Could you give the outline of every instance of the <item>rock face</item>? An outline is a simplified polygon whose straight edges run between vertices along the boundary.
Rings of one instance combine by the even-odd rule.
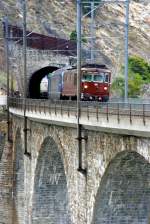
[[[99,20],[99,27],[96,32],[97,36],[97,40],[96,42],[97,46],[102,50],[105,55],[108,55],[113,65],[114,73],[117,73],[119,68],[120,68],[120,64],[124,62],[124,44],[125,22],[125,6],[122,4],[105,4],[101,7],[101,11],[96,13],[98,14],[96,16],[97,24]],[[129,55],[138,55],[142,57],[147,61],[150,62],[150,44],[149,46],[150,38],[150,31],[149,33],[150,25],[150,3],[145,4],[139,3],[133,1],[130,3],[129,14]]]
[[[96,61],[101,63],[105,63],[113,70],[113,75],[117,75],[119,70],[121,66],[124,62],[124,41],[125,19],[125,7],[124,3],[103,3],[96,9],[95,14],[95,23],[96,27],[94,33],[91,34],[95,37],[94,49],[95,50]],[[31,0],[27,2],[27,29],[29,30],[47,35],[65,38],[69,39],[70,34],[76,27],[76,6],[75,1],[71,0],[60,1],[54,0]],[[150,5],[149,1],[140,2],[138,1],[131,1],[130,6],[130,11],[129,40],[129,55],[138,55],[150,62],[150,44],[149,46],[150,38]],[[12,24],[17,24],[18,26],[22,26],[22,20],[21,16],[22,10],[22,1],[18,0],[14,1],[10,0],[0,2],[0,17],[2,17],[6,11]],[[83,24],[83,32],[85,36],[91,35],[90,31],[90,27],[91,19],[88,17],[82,17]],[[86,48],[89,52],[85,57],[90,58],[90,48],[91,46],[90,42],[91,38],[87,38],[87,43],[84,43],[84,48]],[[4,60],[0,60],[0,62]]]

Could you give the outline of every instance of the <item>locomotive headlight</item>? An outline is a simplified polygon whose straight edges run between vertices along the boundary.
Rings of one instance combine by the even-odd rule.
[[[88,85],[84,85],[84,89],[87,89],[88,87]]]
[[[109,88],[105,87],[104,86],[104,90],[107,90]]]

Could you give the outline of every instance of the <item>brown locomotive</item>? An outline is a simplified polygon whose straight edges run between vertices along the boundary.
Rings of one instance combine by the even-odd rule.
[[[104,65],[92,64],[87,64],[82,66],[81,71],[81,100],[91,100],[108,101],[109,99],[110,87],[111,71]],[[57,70],[53,72],[50,78],[50,90],[49,94],[50,98],[57,99],[76,99],[77,95],[77,69],[75,68],[63,68]]]

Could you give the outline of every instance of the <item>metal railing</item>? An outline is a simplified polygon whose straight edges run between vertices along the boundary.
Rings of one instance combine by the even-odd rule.
[[[137,117],[137,119],[142,119],[144,126],[146,123],[146,119],[150,117],[150,104],[148,103],[135,103],[113,102],[108,102],[106,103],[102,102],[82,101],[80,102],[81,110],[81,116],[85,116],[89,119],[93,117],[95,117],[98,121],[101,116],[105,117],[107,121],[114,116],[117,118],[118,124],[121,120],[122,116],[127,117],[129,118],[131,125],[132,123],[133,117]],[[62,115],[73,116],[77,117],[76,101],[64,100],[55,100],[27,99],[26,102],[26,110],[28,111],[41,113],[45,113],[59,115],[64,116]],[[24,99],[22,98],[11,98],[10,96],[9,100],[9,104],[10,108],[14,108],[18,109],[23,110],[24,106]]]

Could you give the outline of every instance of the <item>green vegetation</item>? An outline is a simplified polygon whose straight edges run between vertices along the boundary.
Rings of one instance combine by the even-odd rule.
[[[150,83],[150,64],[149,64],[142,58],[138,56],[133,56],[129,58],[129,62],[128,67],[129,67],[128,72],[128,96],[131,97],[138,97],[141,93],[141,88],[143,84],[145,84]],[[123,76],[124,67],[122,67],[121,72],[121,74],[113,81],[112,86],[112,93],[115,93],[115,95],[123,97],[124,95],[124,74]]]
[[[70,40],[75,41],[77,40],[77,34],[76,30],[75,30],[71,32],[70,36]]]
[[[77,41],[77,34],[76,30],[73,30],[70,35],[70,40],[75,41]],[[82,42],[85,43],[87,42],[86,38],[82,35]]]
[[[137,56],[132,56],[134,57],[130,57],[129,60],[129,71],[132,71],[133,73],[137,73],[141,76],[145,83],[150,83],[150,64],[147,63],[144,59]]]
[[[2,87],[6,89],[7,83],[7,76],[5,72],[1,71],[0,72],[0,89]]]

